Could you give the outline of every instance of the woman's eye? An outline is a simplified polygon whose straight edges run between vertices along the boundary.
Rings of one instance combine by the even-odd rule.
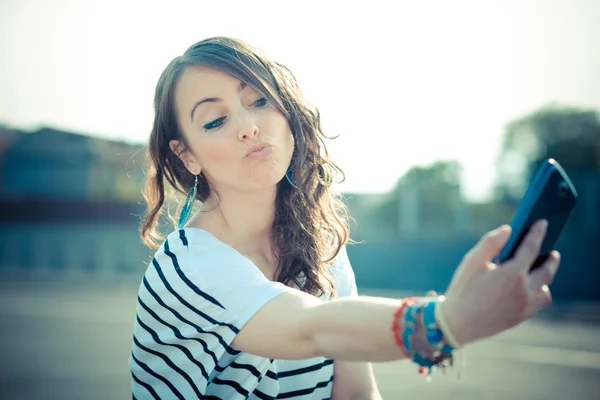
[[[258,108],[260,108],[264,107],[268,104],[268,100],[265,98],[260,98],[254,102],[253,105],[254,106]]]
[[[227,117],[222,117],[210,122],[203,126],[203,127],[205,130],[206,131],[222,126],[226,118]]]

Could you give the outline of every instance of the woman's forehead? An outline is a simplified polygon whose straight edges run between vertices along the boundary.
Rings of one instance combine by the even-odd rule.
[[[215,96],[219,93],[209,93],[216,91],[237,90],[240,86],[241,81],[235,77],[215,68],[207,66],[190,66],[183,72],[176,88],[186,92],[188,88],[197,95],[204,94],[211,96]]]
[[[175,106],[180,117],[187,115],[201,102],[207,99],[212,99],[221,100],[235,94],[244,89],[247,85],[236,78],[224,72],[212,67],[204,66],[190,66],[183,71],[181,76],[176,85],[174,98]]]

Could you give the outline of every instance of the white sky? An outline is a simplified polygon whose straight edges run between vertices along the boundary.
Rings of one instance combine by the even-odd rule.
[[[319,106],[327,133],[343,135],[328,145],[332,154],[348,175],[342,191],[380,192],[389,190],[409,167],[442,159],[457,159],[465,166],[465,194],[473,199],[482,198],[495,176],[494,165],[504,123],[552,102],[600,109],[600,0],[410,1],[232,1],[168,1],[0,0],[0,123],[26,129],[47,126],[132,142],[145,142],[151,127],[153,91],[158,77],[168,62],[198,40],[218,34],[239,37],[261,48],[294,71],[308,96]]]

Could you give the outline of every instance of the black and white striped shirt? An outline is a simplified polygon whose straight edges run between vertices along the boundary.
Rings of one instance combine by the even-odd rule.
[[[186,228],[170,234],[154,256],[140,284],[130,360],[133,399],[330,399],[333,382],[334,361],[321,357],[303,360],[274,360],[241,352],[231,347],[235,335],[267,301],[291,289],[280,283],[269,281],[251,261],[204,230],[192,228]],[[335,282],[338,297],[357,295],[353,272],[344,249],[337,257],[331,272]]]

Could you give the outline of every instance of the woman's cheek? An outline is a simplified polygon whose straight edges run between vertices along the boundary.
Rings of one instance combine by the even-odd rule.
[[[209,148],[207,154],[207,160],[210,165],[218,166],[222,166],[226,164],[230,165],[234,158],[235,154],[235,146],[228,144],[214,144]]]

